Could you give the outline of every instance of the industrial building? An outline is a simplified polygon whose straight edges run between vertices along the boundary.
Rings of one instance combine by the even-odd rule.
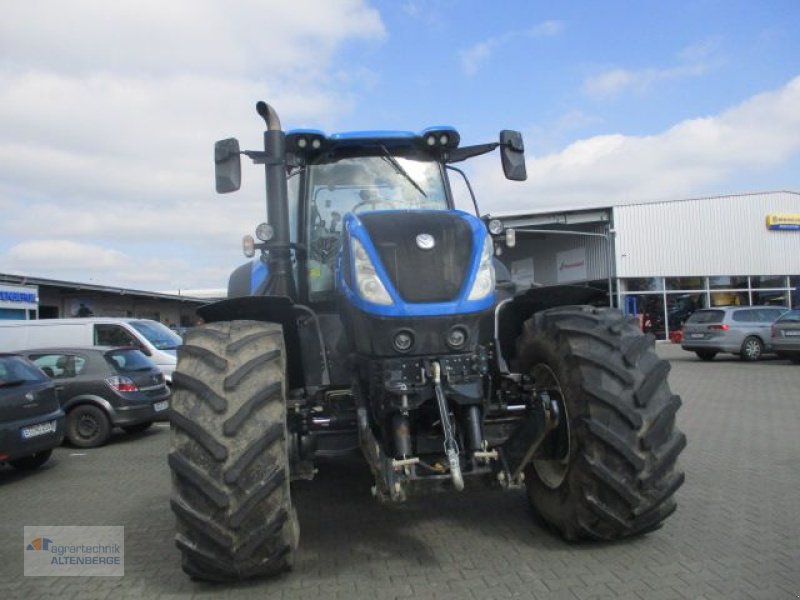
[[[173,327],[191,327],[197,319],[196,309],[211,300],[184,294],[152,292],[122,288],[0,273],[0,319],[35,319],[97,316],[142,318],[156,320]]]
[[[515,246],[503,248],[502,262],[508,265],[518,286],[570,284],[595,286],[611,293],[609,303],[639,318],[643,329],[664,340],[697,308],[734,304],[748,305],[763,304],[790,306],[800,304],[800,192],[778,191],[770,192],[636,204],[622,204],[591,208],[489,215],[501,222]]]

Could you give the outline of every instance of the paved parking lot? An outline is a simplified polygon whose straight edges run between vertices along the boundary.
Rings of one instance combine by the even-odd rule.
[[[181,571],[179,554],[173,543],[173,518],[168,506],[170,486],[166,458],[170,434],[164,425],[138,436],[116,435],[108,447],[88,451],[60,447],[46,467],[25,476],[0,466],[0,598],[120,599],[127,598],[376,598],[523,598],[552,599],[629,598],[733,598],[794,599],[800,595],[800,367],[776,359],[747,365],[724,355],[706,364],[676,346],[664,344],[657,351],[672,362],[671,385],[685,400],[678,419],[690,442],[681,459],[687,481],[678,494],[679,508],[660,531],[624,543],[567,545],[533,521],[522,493],[483,492],[433,496],[399,507],[383,507],[371,499],[369,471],[356,458],[324,464],[317,481],[296,485],[295,498],[301,524],[301,548],[294,572],[276,579],[232,586],[213,586],[190,581]],[[121,578],[32,578],[23,576],[23,525],[125,525],[125,576]]]

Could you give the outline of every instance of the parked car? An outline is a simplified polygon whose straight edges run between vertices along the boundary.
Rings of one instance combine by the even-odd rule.
[[[800,364],[800,309],[794,309],[782,315],[778,320],[773,323],[771,330],[771,340],[773,348],[778,355],[783,358],[787,358],[795,364]]]
[[[128,348],[96,347],[35,349],[23,353],[54,381],[61,405],[66,413],[66,437],[74,445],[80,447],[95,447],[105,444],[115,426],[129,433],[141,432],[151,426],[154,420],[166,419],[170,393],[163,374],[156,364],[136,348]]]
[[[160,367],[169,383],[176,366],[177,358],[177,349],[182,343],[181,337],[161,323],[152,320],[104,317],[88,317],[84,318],[26,320],[0,320],[0,348],[18,352],[39,348],[90,346],[131,346],[139,349]]]
[[[22,355],[2,353],[0,357],[0,462],[7,462],[16,468],[25,470],[38,468],[50,458],[53,448],[61,444],[64,436],[65,414],[59,405],[54,385],[43,372]]]
[[[695,352],[700,359],[710,361],[720,352],[738,354],[742,360],[751,361],[759,360],[764,353],[772,350],[771,337],[771,324],[789,308],[772,306],[724,306],[695,311],[685,323],[683,329],[683,340],[681,346],[684,350]]]

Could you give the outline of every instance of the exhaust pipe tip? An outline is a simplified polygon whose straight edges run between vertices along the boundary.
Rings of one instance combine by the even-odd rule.
[[[263,101],[257,101],[256,108],[257,112],[265,121],[268,130],[272,131],[281,130],[281,124],[277,113],[270,105]]]

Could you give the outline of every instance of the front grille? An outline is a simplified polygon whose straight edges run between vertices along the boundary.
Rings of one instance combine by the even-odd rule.
[[[368,233],[391,280],[403,300],[412,303],[425,303],[451,301],[457,298],[467,277],[472,250],[472,232],[468,222],[457,215],[441,211],[410,211],[402,212],[368,213],[359,216]],[[432,234],[436,244],[431,250],[421,250],[416,243],[417,234]]]

